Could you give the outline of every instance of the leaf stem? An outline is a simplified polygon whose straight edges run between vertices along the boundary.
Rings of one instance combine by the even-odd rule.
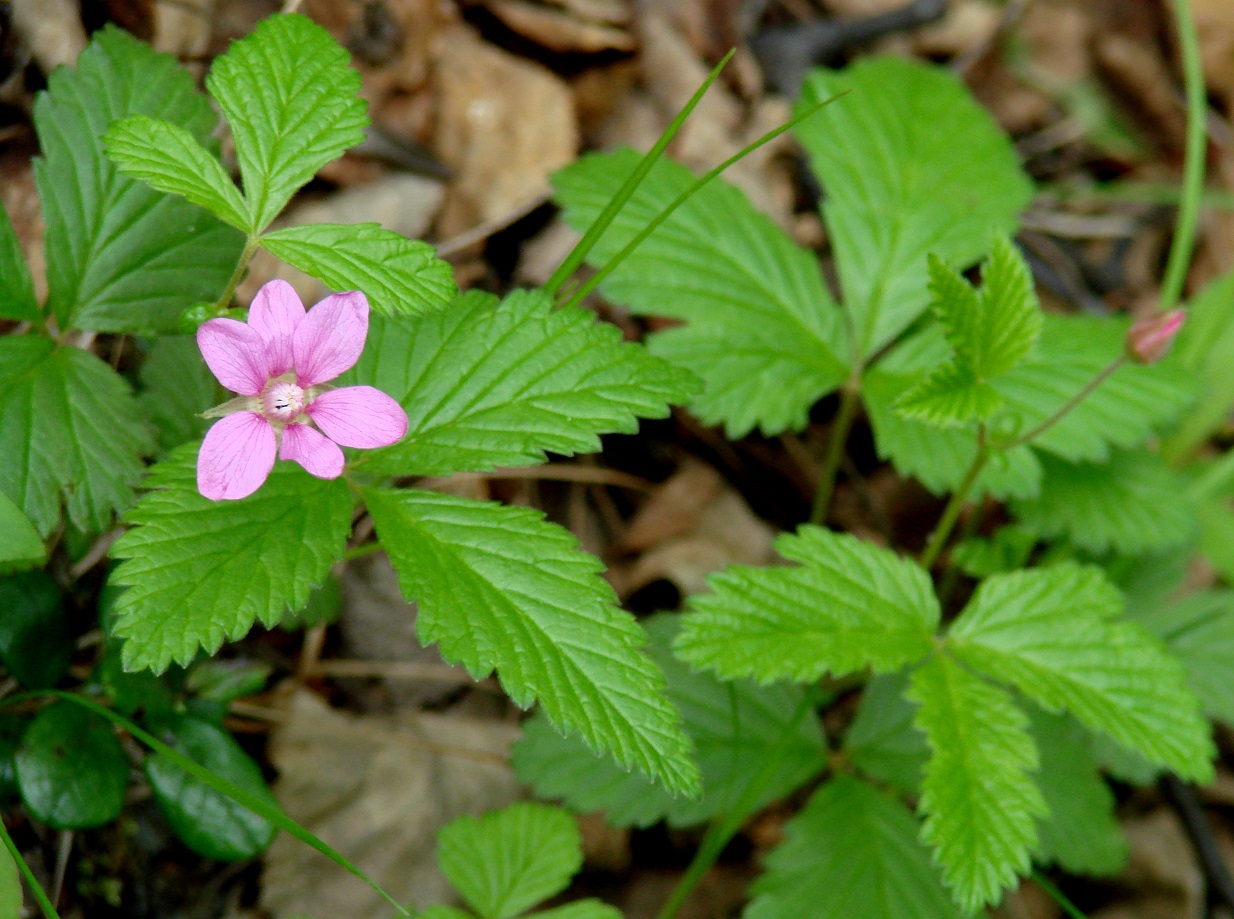
[[[383,549],[382,543],[375,540],[346,550],[340,560],[345,563],[355,559],[361,557],[374,553]]]
[[[841,389],[840,405],[829,435],[827,450],[816,487],[810,518],[811,523],[819,525],[825,524],[845,448],[860,399],[860,369],[856,376],[850,378]]]
[[[1027,444],[1059,422],[1126,362],[1126,355],[1120,355],[1096,375],[1061,407],[1041,423],[1027,432],[1012,439],[995,445],[998,450],[1003,451]]]
[[[229,306],[238,285],[243,278],[256,251],[260,244],[259,237],[251,234],[247,239],[234,271],[231,276],[222,295],[216,302],[214,309],[216,313],[226,310]]]
[[[1046,892],[1049,897],[1057,904],[1070,919],[1087,919],[1084,913],[1077,908],[1061,890],[1035,868],[1031,874],[1033,881]]]
[[[7,829],[0,819],[0,837],[22,875],[25,879],[35,899],[47,919],[60,919],[59,915],[27,863],[22,856],[8,833]]]
[[[1180,300],[1193,253],[1206,163],[1207,145],[1206,126],[1207,108],[1199,44],[1190,0],[1173,0],[1177,31],[1183,67],[1187,105],[1186,146],[1182,192],[1176,226],[1161,292],[1159,310],[1165,312],[1175,308]]]
[[[971,491],[978,477],[989,459],[991,450],[987,441],[985,425],[978,427],[977,452],[964,478],[951,497],[934,529],[927,540],[926,547],[920,560],[921,566],[928,571],[933,567],[955,525]]]

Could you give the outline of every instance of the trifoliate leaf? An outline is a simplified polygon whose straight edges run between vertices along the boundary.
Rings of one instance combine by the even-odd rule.
[[[0,458],[0,489],[23,511],[44,537],[59,524],[62,500],[71,521],[81,530],[97,533],[107,527],[114,512],[128,507],[143,470],[140,456],[150,448],[150,439],[127,383],[118,374],[92,354],[73,347],[59,347],[46,338],[30,335],[0,339]]]
[[[767,435],[805,427],[810,406],[846,379],[849,353],[840,312],[825,286],[814,254],[797,246],[737,189],[720,180],[707,184],[680,207],[619,266],[600,287],[607,297],[640,313],[681,320],[685,324],[649,337],[651,351],[697,374],[706,386],[690,407],[707,424],[724,424],[729,437],[743,436],[758,426]],[[640,160],[633,149],[586,156],[554,175],[554,187],[568,223],[581,231],[596,219]],[[696,180],[682,165],[662,158],[651,170],[592,251],[589,263],[602,266]]]
[[[749,681],[722,683],[711,675],[692,670],[671,653],[671,642],[679,630],[681,616],[662,613],[643,622],[651,638],[649,653],[667,676],[667,695],[682,713],[685,731],[692,741],[703,776],[703,796],[696,801],[674,796],[640,775],[623,771],[611,759],[594,755],[575,737],[561,737],[539,713],[524,724],[524,735],[513,747],[513,764],[520,779],[533,786],[540,797],[561,799],[577,813],[604,810],[609,823],[616,826],[647,826],[663,819],[675,827],[701,824],[742,804],[751,813],[797,788],[825,767],[827,751],[818,722],[801,688],[790,686],[760,687]],[[765,775],[762,770],[772,762],[775,768]],[[762,787],[751,792],[752,782]]]
[[[41,313],[34,292],[32,278],[19,241],[5,208],[0,203],[0,319],[36,322],[41,321]]]
[[[1234,726],[1234,681],[1230,678],[1234,670],[1234,592],[1224,590],[1198,593],[1178,601],[1168,601],[1140,608],[1136,618],[1146,629],[1166,644],[1170,652],[1182,662],[1186,670],[1189,685],[1199,698],[1207,715]]]
[[[929,751],[925,736],[913,723],[917,707],[905,697],[909,673],[904,671],[876,676],[867,683],[862,693],[860,706],[845,738],[844,749],[849,761],[864,774],[894,787],[905,794],[914,797],[918,794]]]
[[[297,608],[306,603],[312,586],[321,583],[343,552],[351,521],[352,498],[345,481],[315,479],[293,463],[278,463],[263,486],[253,496],[237,501],[211,501],[198,493],[196,481],[197,444],[182,446],[150,470],[146,485],[151,489],[123,519],[130,527],[114,544],[111,555],[124,560],[112,573],[110,583],[128,588],[116,598],[114,634],[125,639],[124,664],[127,669],[147,668],[161,672],[173,661],[186,666],[200,650],[214,653],[225,639],[241,638],[258,621],[271,628],[288,607]]]
[[[39,712],[26,729],[16,755],[16,773],[23,801],[34,818],[54,829],[82,829],[100,826],[116,818],[123,808],[129,775],[129,760],[110,722],[70,701],[58,701]]]
[[[945,655],[937,655],[913,673],[908,697],[919,705],[915,725],[926,733],[932,753],[926,768],[919,808],[927,817],[921,837],[933,847],[947,883],[959,903],[969,911],[998,901],[1003,891],[1030,869],[1030,853],[1037,844],[1036,819],[1047,813],[1044,800],[1030,773],[1037,768],[1038,757],[1025,714],[1014,704],[1009,694],[973,675]]]
[[[385,316],[416,316],[441,310],[451,303],[457,292],[451,266],[436,258],[434,250],[428,244],[385,229],[374,223],[352,225],[318,224],[291,227],[264,235],[261,244],[278,258],[315,277],[336,291],[360,290],[365,293],[374,311]]]
[[[1228,371],[1234,363],[1234,272],[1230,272],[1208,285],[1188,305],[1188,316],[1175,342],[1172,359],[1200,380],[1198,399],[1179,420],[1176,429],[1163,441],[1162,452],[1170,460],[1188,454],[1226,423],[1234,400],[1234,375]]]
[[[1167,548],[1187,541],[1196,531],[1196,511],[1188,500],[1182,478],[1170,470],[1158,454],[1144,450],[1115,450],[1106,463],[1071,463],[1045,455],[1042,460],[1044,474],[1041,490],[1035,498],[1012,502],[1012,511],[1021,526],[1042,538],[1066,537],[1072,544],[1095,553],[1116,552],[1138,555]]]
[[[944,888],[929,853],[919,840],[919,824],[900,802],[856,778],[841,775],[819,789],[801,812],[785,826],[786,839],[766,858],[766,871],[753,885],[754,898],[743,914],[744,919],[785,919],[792,916],[820,919],[962,919],[966,914],[958,908]]]
[[[1101,775],[1087,734],[1067,717],[1048,714],[1033,706],[1030,711],[1031,728],[1041,758],[1037,781],[1050,813],[1040,821],[1038,859],[1047,863],[1054,863],[1072,873],[1095,875],[1117,874],[1126,862],[1129,847],[1114,813],[1115,797]]]
[[[358,462],[365,471],[388,475],[433,474],[489,470],[499,465],[522,466],[543,462],[547,451],[566,455],[599,451],[599,433],[634,433],[640,417],[666,417],[670,404],[683,400],[695,389],[692,376],[649,354],[638,344],[622,342],[619,331],[580,308],[554,310],[544,292],[516,292],[499,303],[484,295],[467,295],[447,311],[415,320],[373,320],[365,353],[356,368],[338,382],[370,384],[400,400],[409,417],[409,434],[395,446],[365,454]]]
[[[579,549],[576,539],[535,511],[415,490],[370,489],[364,492],[380,538],[398,573],[403,594],[419,603],[417,631],[424,644],[437,642],[445,659],[463,663],[477,679],[495,671],[514,703],[527,708],[536,698],[558,729],[577,731],[592,749],[610,752],[620,764],[661,780],[672,793],[698,794],[700,780],[676,711],[663,694],[664,677],[640,648],[647,638],[632,616],[619,608],[610,586],[599,576],[600,562]]]
[[[901,414],[945,427],[986,420],[1003,405],[1003,399],[989,383],[1019,365],[1034,349],[1043,323],[1028,265],[1007,238],[998,236],[983,271],[983,285],[978,293],[960,275],[932,254],[929,263],[933,312],[953,353],[952,359],[898,399],[897,407]]]
[[[15,503],[4,493],[0,491],[0,571],[13,570],[38,565],[46,556],[46,548],[38,532],[29,519]]]
[[[814,71],[804,85],[797,109],[801,111],[848,89],[847,95],[795,129],[824,188],[823,210],[845,300],[863,355],[871,355],[895,338],[928,306],[926,254],[931,253],[963,269],[985,253],[994,231],[1011,232],[1018,214],[1031,198],[1032,186],[1019,165],[1012,144],[958,78],[945,69],[897,58],[864,59],[842,72]]]
[[[731,567],[707,580],[713,592],[692,597],[676,647],[678,655],[693,666],[713,670],[725,679],[752,677],[763,683],[782,679],[809,682],[829,672],[839,676],[869,667],[877,671],[895,670],[928,654],[941,613],[928,575],[912,561],[848,535],[808,525],[776,539],[776,549],[783,558],[800,563],[793,567]]]
[[[221,220],[240,230],[247,230],[251,222],[242,196],[215,156],[191,133],[180,125],[139,114],[115,121],[103,136],[106,153],[123,174],[140,180],[160,191],[178,195],[208,210]]]
[[[208,858],[230,861],[252,858],[266,848],[278,833],[275,827],[246,807],[187,773],[161,754],[154,753],[145,758],[145,771],[156,801],[176,834],[189,848]],[[277,809],[279,805],[263,778],[259,767],[226,731],[205,721],[185,716],[173,716],[160,725],[167,735],[163,738],[173,749]]]
[[[202,358],[196,341],[190,336],[162,336],[155,341],[139,371],[139,379],[142,389],[138,396],[138,401],[148,420],[157,432],[159,450],[165,452],[203,435],[213,421],[199,417],[201,413],[225,400],[219,386]]]
[[[521,802],[479,818],[468,816],[456,818],[438,833],[438,860],[442,871],[469,906],[483,919],[509,919],[566,888],[583,862],[581,837],[574,819],[563,811],[542,804]]]
[[[1092,731],[1100,731],[1187,778],[1203,781],[1212,776],[1210,731],[1197,700],[1187,686],[1185,669],[1137,624],[1122,618],[1123,601],[1119,592],[1098,569],[1068,563],[994,576],[983,582],[949,632],[948,645],[965,664],[1010,684],[1051,712],[1066,710]]]
[[[46,247],[49,306],[60,327],[143,334],[176,331],[181,313],[194,302],[217,299],[234,269],[243,244],[242,236],[184,198],[165,195],[120,172],[104,153],[101,136],[115,119],[139,113],[174,123],[205,144],[218,119],[205,96],[197,92],[191,76],[169,55],[160,53],[115,27],[100,30],[78,59],[76,69],[62,67],[50,76],[47,90],[37,98],[33,115],[43,156],[35,161],[35,174],[47,227]]]
[[[359,98],[360,75],[348,65],[348,54],[323,28],[300,14],[285,14],[269,17],[215,60],[205,84],[226,117],[234,140],[252,232],[259,233],[276,217],[293,194],[322,167],[362,140],[368,122],[365,102]]]

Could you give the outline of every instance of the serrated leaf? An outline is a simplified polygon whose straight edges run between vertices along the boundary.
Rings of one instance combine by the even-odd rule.
[[[354,369],[338,381],[373,385],[398,399],[409,414],[409,435],[392,447],[367,453],[356,463],[367,472],[387,475],[444,474],[541,463],[547,451],[567,455],[599,451],[601,433],[634,433],[640,418],[666,417],[670,404],[685,399],[696,385],[692,376],[650,355],[638,344],[622,342],[619,330],[580,308],[554,310],[546,293],[522,290],[497,303],[488,296],[467,295],[448,311],[414,320],[373,320],[365,353]]]
[[[823,210],[843,292],[863,355],[873,354],[896,337],[928,306],[926,253],[965,268],[985,253],[993,231],[1011,232],[1033,189],[1019,165],[1012,144],[957,77],[942,68],[893,57],[863,59],[843,72],[814,71],[806,81],[797,108],[801,111],[846,90],[849,94],[828,108],[826,117],[809,119],[795,129],[824,188]]]
[[[583,862],[581,837],[574,819],[559,809],[531,802],[521,802],[478,818],[467,816],[457,818],[440,830],[438,837],[438,859],[441,870],[467,903],[483,919],[509,919],[566,888]]]
[[[1026,528],[1013,524],[1000,527],[990,538],[971,537],[962,540],[950,552],[951,561],[968,576],[979,579],[1027,567],[1032,552],[1038,541],[1036,534]]]
[[[71,702],[58,701],[40,711],[27,727],[16,755],[16,772],[23,800],[32,817],[54,829],[82,829],[100,826],[113,820],[123,808],[129,775],[129,759],[109,722]]]
[[[127,382],[94,355],[76,348],[56,346],[52,341],[34,335],[0,339],[0,449],[0,489],[22,510],[44,537],[59,524],[62,500],[71,521],[81,530],[98,533],[110,523],[113,513],[128,506],[143,470],[140,456],[150,448],[150,440]]]
[[[231,861],[251,858],[265,849],[278,833],[275,827],[245,807],[185,772],[161,754],[154,753],[145,758],[145,771],[156,801],[176,834],[192,850],[208,858]],[[247,792],[265,800],[268,805],[278,808],[278,803],[263,779],[260,768],[226,731],[210,723],[188,716],[175,716],[161,725],[169,735],[163,738],[172,748]]]
[[[869,667],[878,672],[898,669],[930,653],[940,613],[929,576],[914,562],[850,536],[806,524],[795,534],[780,535],[775,544],[780,555],[798,566],[765,568],[734,566],[707,579],[712,592],[692,597],[675,648],[680,657],[695,667],[710,669],[726,679],[752,677],[763,683],[784,679],[802,682],[816,680],[825,673],[841,675]]]
[[[1196,531],[1196,510],[1189,500],[1182,479],[1167,466],[1158,454],[1143,450],[1115,450],[1106,463],[1071,463],[1045,455],[1042,459],[1044,475],[1041,490],[1035,498],[1011,502],[1012,511],[1022,527],[1043,538],[1065,537],[1074,545],[1098,554],[1110,551],[1139,555],[1185,543]]]
[[[680,616],[661,613],[643,622],[651,638],[649,653],[667,676],[667,695],[682,713],[685,731],[694,745],[703,778],[703,796],[696,801],[674,796],[640,775],[621,770],[611,759],[594,756],[576,737],[563,737],[538,713],[525,723],[523,737],[514,745],[512,761],[520,780],[532,785],[540,797],[559,798],[577,812],[605,811],[607,821],[614,826],[647,826],[663,819],[673,826],[692,826],[730,812],[743,800],[753,781],[763,786],[748,808],[751,813],[797,788],[825,766],[827,752],[818,721],[804,704],[804,689],[788,686],[760,687],[749,681],[726,683],[691,669],[671,653],[672,638],[679,632]],[[769,776],[760,772],[773,757],[777,765]]]
[[[60,589],[49,575],[40,570],[0,579],[0,657],[10,676],[27,689],[53,688],[67,671],[75,650],[74,637],[69,626]]]
[[[1187,778],[1206,782],[1211,776],[1212,743],[1197,698],[1188,690],[1184,668],[1138,625],[1122,618],[1123,597],[1098,569],[1069,563],[995,576],[983,582],[949,632],[948,645],[964,663],[1010,685],[1051,712],[1068,711],[1091,730],[1104,733]]]
[[[451,266],[435,257],[435,251],[428,244],[382,228],[376,222],[352,225],[314,224],[287,228],[262,236],[262,245],[278,258],[315,277],[336,291],[360,290],[365,293],[373,310],[385,316],[416,316],[439,311],[451,303],[457,292]]]
[[[365,498],[383,544],[397,570],[404,596],[419,603],[417,631],[424,644],[437,642],[445,659],[463,663],[477,679],[495,670],[504,688],[518,706],[527,707],[536,699],[557,727],[578,732],[592,749],[610,752],[622,765],[658,779],[673,793],[698,794],[700,780],[676,711],[663,695],[664,677],[640,649],[647,637],[631,616],[618,607],[612,590],[600,576],[601,562],[581,551],[572,535],[547,521],[536,511],[415,490],[366,489]]]
[[[1175,430],[1163,440],[1163,454],[1172,461],[1192,451],[1225,423],[1234,404],[1234,375],[1228,372],[1234,362],[1234,270],[1209,284],[1188,305],[1188,316],[1175,342],[1172,358],[1181,366],[1196,376],[1200,382],[1198,399],[1180,419]]]
[[[1127,843],[1114,813],[1115,801],[1113,794],[1101,775],[1087,735],[1068,718],[1045,713],[1035,707],[1030,710],[1031,729],[1041,758],[1037,780],[1049,812],[1039,825],[1040,842],[1037,858],[1047,863],[1054,863],[1072,873],[1096,875],[1116,875],[1126,862],[1128,851]]]
[[[918,823],[899,801],[855,778],[841,775],[817,790],[803,810],[785,826],[786,839],[767,856],[765,873],[752,885],[753,900],[743,914],[744,919],[782,919],[807,916],[816,919],[960,919],[965,916],[947,894],[925,848],[918,838]]]
[[[244,242],[241,235],[183,198],[165,195],[122,173],[104,155],[101,136],[115,119],[139,113],[175,123],[204,144],[218,121],[207,99],[196,90],[192,78],[170,55],[157,53],[127,33],[110,26],[98,31],[73,68],[60,68],[48,79],[48,89],[35,100],[34,119],[43,156],[35,161],[35,175],[47,227],[46,247],[49,306],[60,327],[143,334],[176,331],[181,313],[194,302],[217,299],[233,270]]]
[[[741,437],[757,427],[767,435],[805,427],[810,406],[846,379],[848,351],[840,310],[826,289],[814,254],[797,246],[737,189],[720,180],[703,187],[669,217],[600,287],[606,297],[639,313],[682,320],[684,325],[649,336],[650,350],[699,376],[706,385],[690,407],[707,424],[723,423],[730,438]],[[583,230],[595,219],[640,161],[633,149],[585,156],[552,177],[557,199],[570,226]],[[657,162],[591,252],[589,263],[603,265],[696,180],[683,165],[663,158]]]
[[[34,292],[33,281],[20,244],[5,207],[0,203],[0,318],[37,323],[43,319]]]
[[[1038,752],[1027,730],[1028,718],[1013,702],[1009,694],[966,671],[945,655],[936,655],[911,675],[909,698],[919,705],[915,723],[926,734],[932,753],[926,767],[919,810],[927,816],[921,837],[933,847],[946,881],[960,905],[969,910],[998,902],[1003,891],[1030,869],[1030,854],[1037,843],[1036,820],[1046,814],[1046,805],[1030,774],[1038,765]]]
[[[1234,591],[1223,590],[1201,592],[1177,601],[1166,601],[1142,607],[1135,618],[1150,632],[1166,644],[1172,654],[1181,660],[1186,670],[1188,684],[1200,699],[1207,715],[1234,726],[1234,681],[1230,678],[1234,670]]]
[[[925,735],[913,725],[917,707],[905,697],[910,672],[906,671],[876,676],[867,683],[862,693],[860,707],[845,737],[844,748],[849,761],[864,774],[892,786],[906,795],[915,797],[919,791],[924,768],[929,752]]]
[[[894,408],[902,416],[927,422],[935,426],[950,427],[976,421],[985,421],[1005,404],[1003,398],[989,383],[975,378],[969,370],[950,363],[939,368],[896,400]]]
[[[240,230],[247,230],[251,222],[242,196],[215,156],[189,131],[177,124],[140,114],[117,120],[103,135],[106,153],[125,175],[138,179],[158,190],[180,196],[212,213],[221,220]]]
[[[247,37],[233,43],[226,53],[215,60],[205,84],[225,115],[233,137],[253,233],[259,233],[278,215],[293,193],[310,180],[320,168],[360,142],[368,122],[365,102],[358,97],[360,75],[348,66],[348,53],[320,26],[300,14],[282,14],[263,19]]]
[[[159,450],[166,452],[203,435],[213,422],[199,416],[203,412],[224,400],[220,388],[204,361],[194,338],[190,336],[162,336],[153,343],[139,371],[140,390],[138,401],[146,417],[157,433]]]
[[[130,527],[112,546],[112,556],[124,560],[111,574],[110,583],[128,588],[115,601],[115,634],[125,639],[124,664],[127,669],[148,668],[160,672],[173,661],[186,666],[201,649],[213,654],[225,639],[241,638],[257,621],[272,628],[288,607],[297,608],[307,601],[312,586],[321,583],[341,555],[350,529],[352,497],[344,480],[317,480],[292,463],[278,463],[260,490],[244,500],[214,502],[200,495],[196,483],[197,444],[182,446],[151,469],[146,485],[151,489],[123,519]]]
[[[46,548],[39,534],[29,519],[15,503],[4,493],[0,491],[0,571],[4,571],[34,566],[42,562],[46,556]]]
[[[598,900],[588,899],[568,904],[545,911],[540,911],[528,915],[525,919],[623,919],[623,914],[616,908]]]

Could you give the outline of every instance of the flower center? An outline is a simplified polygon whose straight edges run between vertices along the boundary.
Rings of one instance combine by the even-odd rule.
[[[260,397],[262,414],[271,422],[291,423],[300,414],[305,404],[305,392],[296,383],[276,378],[270,381],[263,390]]]

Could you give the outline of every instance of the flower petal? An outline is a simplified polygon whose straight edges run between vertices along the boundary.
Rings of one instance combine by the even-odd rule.
[[[232,414],[222,419],[208,431],[199,452],[197,468],[197,480],[199,492],[210,500],[239,499],[252,494],[264,483],[275,461],[276,440],[273,428],[260,414],[245,411]]]
[[[293,340],[294,363],[300,386],[310,386],[333,379],[353,366],[363,350],[368,329],[369,307],[365,295],[358,290],[329,296],[310,309],[297,328]]]
[[[198,329],[196,338],[204,360],[220,383],[229,390],[245,395],[258,395],[271,375],[266,345],[261,336],[246,324],[233,319],[217,318],[203,323]]]
[[[280,459],[295,461],[304,467],[310,474],[323,479],[333,479],[338,477],[343,470],[344,460],[342,452],[334,442],[306,424],[288,424],[283,431]]]
[[[248,322],[249,327],[256,330],[266,344],[271,377],[288,372],[293,366],[293,339],[296,328],[305,316],[305,309],[293,287],[287,281],[276,279],[264,284],[254,297],[249,311]]]
[[[395,443],[407,433],[408,420],[405,412],[398,402],[386,394],[370,386],[351,386],[328,391],[317,397],[304,410],[329,438],[343,446],[365,448],[383,447]]]

